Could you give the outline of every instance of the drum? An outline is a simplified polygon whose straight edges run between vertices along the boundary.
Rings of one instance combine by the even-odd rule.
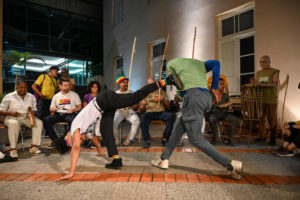
[[[261,120],[262,116],[262,105],[263,91],[263,87],[259,86],[255,84],[246,84],[242,86],[241,99],[242,111],[243,119],[246,120],[252,120],[256,121]]]

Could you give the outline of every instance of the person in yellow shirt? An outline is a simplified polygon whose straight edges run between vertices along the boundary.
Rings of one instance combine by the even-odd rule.
[[[222,75],[220,75],[220,78],[224,80],[225,87],[224,88],[225,91],[223,91],[229,95],[228,82],[226,76]],[[212,76],[210,76],[207,81],[208,88],[211,89],[212,80]]]
[[[57,90],[57,83],[55,77],[57,76],[59,69],[57,66],[52,66],[47,74],[43,74],[39,76],[32,86],[33,91],[39,96],[39,99],[37,104],[38,114],[37,112],[37,117],[42,120],[50,114],[49,108],[51,103],[51,100]]]

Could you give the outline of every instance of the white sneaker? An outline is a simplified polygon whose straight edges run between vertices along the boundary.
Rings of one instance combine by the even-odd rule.
[[[231,170],[230,173],[232,178],[237,180],[241,179],[243,171],[243,163],[240,161],[235,160],[231,160],[231,164],[233,168],[232,172]]]
[[[162,169],[168,169],[169,164],[169,160],[165,159],[167,160],[163,160],[159,159],[157,160],[152,160],[151,163],[152,165]]]
[[[128,146],[131,142],[129,138],[127,138],[124,142],[123,144],[126,146]]]
[[[40,154],[41,152],[38,148],[34,146],[35,147],[31,147],[29,150],[30,153],[35,154]]]
[[[10,152],[10,156],[14,158],[18,158],[18,155],[17,150],[11,150]]]

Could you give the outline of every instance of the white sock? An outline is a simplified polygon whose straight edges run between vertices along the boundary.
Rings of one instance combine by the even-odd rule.
[[[3,159],[5,157],[5,153],[4,155],[0,150],[0,159]]]

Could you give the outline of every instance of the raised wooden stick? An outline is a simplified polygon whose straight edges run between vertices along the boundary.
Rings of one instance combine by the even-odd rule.
[[[131,80],[131,76],[132,68],[133,60],[135,49],[136,42],[136,38],[135,36],[132,50],[131,59],[130,65],[129,78],[128,76],[129,80],[128,82],[128,86],[127,93],[129,91]]]
[[[289,75],[288,73],[285,81],[286,82],[286,86],[284,98],[282,112],[282,125],[281,123],[282,127],[282,134],[284,131],[284,119],[285,105],[287,93],[289,80]]]
[[[162,61],[160,71],[160,75],[159,80],[163,79],[162,78],[162,74],[164,61],[167,49],[170,36],[170,33],[168,33],[166,44],[164,50]],[[159,90],[159,98],[161,94],[161,87]],[[158,100],[158,106],[160,106],[160,100]]]
[[[136,38],[135,36],[132,50],[131,59],[130,65],[129,78],[128,76],[129,82],[128,80],[128,85],[127,94],[129,91],[131,80],[131,76],[132,68],[133,60],[135,49],[136,42]],[[128,107],[126,107],[126,119],[128,116]]]
[[[192,58],[194,58],[194,52],[195,46],[196,36],[197,28],[196,26],[194,30],[194,34],[193,47],[192,54]]]

